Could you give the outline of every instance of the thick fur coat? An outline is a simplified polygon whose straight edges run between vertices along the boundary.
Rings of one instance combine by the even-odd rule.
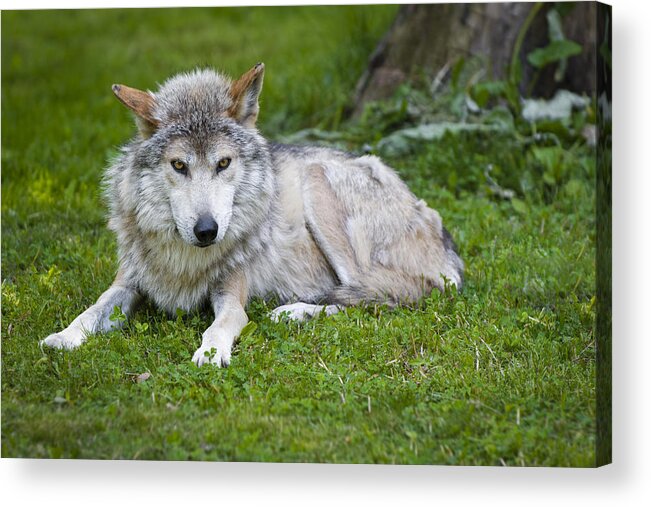
[[[277,298],[283,305],[272,312],[272,317],[306,318],[321,313],[331,314],[348,305],[372,301],[392,305],[414,302],[448,282],[461,286],[464,267],[438,213],[415,197],[394,171],[373,155],[359,157],[327,148],[282,145],[267,142],[255,127],[264,68],[260,63],[235,82],[211,70],[199,70],[171,78],[154,94],[115,84],[113,89],[118,99],[135,113],[140,134],[125,147],[106,172],[105,193],[110,209],[109,227],[117,236],[120,268],[114,284],[64,331],[49,336],[43,343],[56,347],[75,348],[91,333],[105,331],[117,325],[109,318],[116,305],[128,316],[145,296],[170,313],[179,307],[188,310],[210,302],[215,313],[215,322],[204,332],[202,342],[193,359],[198,364],[228,365],[233,342],[248,320],[244,309],[250,297]]]

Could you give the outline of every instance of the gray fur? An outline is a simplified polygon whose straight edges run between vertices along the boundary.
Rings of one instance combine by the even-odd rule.
[[[216,320],[204,334],[203,341],[193,360],[199,365],[209,362],[225,366],[230,360],[230,347],[247,320],[243,308],[250,297],[276,298],[282,303],[311,303],[284,307],[291,317],[304,318],[322,312],[333,314],[343,306],[365,302],[383,302],[391,305],[412,303],[436,288],[442,289],[444,277],[460,287],[464,267],[438,213],[416,198],[393,170],[375,156],[358,157],[326,148],[269,144],[253,126],[264,68],[260,63],[236,83],[208,69],[173,77],[139,103],[142,92],[131,89],[127,107],[135,102],[140,135],[127,145],[106,171],[104,187],[110,213],[109,228],[115,232],[118,243],[120,274],[113,287],[127,288],[128,294],[145,296],[170,313],[179,308],[189,310],[211,301]],[[192,231],[199,216],[211,216],[220,228],[214,245],[200,249]],[[69,329],[43,340],[48,345],[59,346]],[[188,167],[185,176],[172,169],[172,160],[182,160]],[[232,162],[223,172],[214,170],[218,161],[227,156]],[[131,308],[131,300],[112,298],[110,304]],[[106,330],[101,326],[83,326],[84,333]],[[241,101],[236,103],[231,93],[237,88]],[[155,105],[143,113],[142,103]]]

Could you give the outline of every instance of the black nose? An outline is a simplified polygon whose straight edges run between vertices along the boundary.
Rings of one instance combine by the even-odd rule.
[[[212,242],[216,238],[218,230],[218,225],[210,215],[201,215],[193,229],[196,237],[202,246],[206,246]]]

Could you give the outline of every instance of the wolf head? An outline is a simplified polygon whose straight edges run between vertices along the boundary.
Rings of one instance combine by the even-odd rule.
[[[246,232],[248,222],[255,222],[264,209],[272,190],[269,179],[270,165],[266,143],[255,127],[259,109],[258,100],[263,81],[264,65],[259,63],[235,82],[211,70],[197,70],[170,78],[155,92],[145,92],[122,85],[113,85],[113,91],[119,100],[134,112],[140,135],[126,150],[129,161],[125,164],[135,179],[129,186],[137,194],[132,196],[133,208],[139,228],[146,232],[164,232],[178,235],[186,243],[199,247],[208,247],[229,237],[236,237]]]

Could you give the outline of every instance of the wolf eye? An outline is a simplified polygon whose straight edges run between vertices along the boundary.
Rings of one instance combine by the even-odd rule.
[[[180,160],[173,160],[172,159],[171,164],[175,171],[180,172],[178,173],[186,174],[187,172],[187,167],[185,163]]]
[[[229,167],[231,160],[231,158],[227,157],[223,157],[225,158],[220,159],[217,165],[217,170],[220,171]]]

